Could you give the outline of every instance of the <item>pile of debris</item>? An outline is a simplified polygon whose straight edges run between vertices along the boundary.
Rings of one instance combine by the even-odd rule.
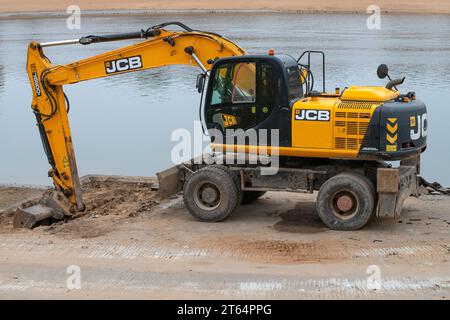
[[[419,181],[419,185],[426,188],[431,195],[450,195],[450,188],[444,187],[440,184],[441,183],[435,182],[431,183],[427,181],[422,177],[418,177]]]
[[[112,216],[119,218],[135,217],[141,213],[149,211],[159,203],[157,195],[157,187],[153,178],[110,176],[87,176],[82,178],[83,200],[86,207],[85,211],[76,213],[72,216],[65,219],[62,223],[70,222],[81,218],[86,219],[108,216]],[[12,228],[12,220],[15,210],[10,209],[0,214],[0,223],[3,228]],[[38,198],[21,203],[19,207],[26,208],[35,205],[39,199]],[[59,221],[43,221],[43,225],[54,223]]]
[[[138,178],[102,176],[88,176],[82,179],[83,198],[86,206],[86,211],[77,214],[74,217],[82,215],[94,216],[107,215],[118,215],[135,216],[142,212],[148,211],[159,202],[156,198],[156,186],[153,178]]]

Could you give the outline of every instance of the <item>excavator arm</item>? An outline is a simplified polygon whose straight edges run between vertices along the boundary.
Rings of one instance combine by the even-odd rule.
[[[44,149],[51,167],[49,175],[53,180],[55,191],[43,198],[39,204],[27,209],[19,209],[14,220],[15,227],[31,227],[39,221],[50,217],[61,218],[74,212],[84,210],[80,180],[78,174],[68,116],[69,102],[63,91],[64,85],[126,73],[172,65],[190,65],[200,67],[205,74],[216,60],[220,58],[247,54],[244,50],[232,42],[214,33],[196,31],[178,22],[171,22],[152,27],[140,32],[100,36],[92,35],[78,39],[44,43],[32,42],[28,48],[27,70],[33,91],[32,109],[35,114]],[[86,45],[101,42],[127,40],[131,39],[145,39],[140,42],[65,65],[54,66],[43,52],[44,47],[77,44]],[[175,24],[184,30],[178,31],[169,31],[165,27]]]

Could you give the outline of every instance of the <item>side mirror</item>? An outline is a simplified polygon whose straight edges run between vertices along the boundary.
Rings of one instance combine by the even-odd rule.
[[[388,66],[385,64],[380,64],[378,68],[377,69],[377,74],[380,79],[383,79],[387,77],[388,75]]]
[[[204,88],[206,75],[205,73],[202,73],[197,76],[196,86],[198,93],[202,93]]]

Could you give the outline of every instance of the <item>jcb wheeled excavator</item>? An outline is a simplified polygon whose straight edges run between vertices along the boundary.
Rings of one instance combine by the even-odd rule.
[[[234,43],[215,33],[194,30],[179,22],[161,24],[135,33],[108,35],[90,35],[79,39],[44,43],[32,42],[28,49],[27,70],[33,92],[32,108],[50,167],[49,176],[53,179],[54,191],[47,195],[35,206],[17,211],[14,220],[15,227],[33,227],[38,221],[52,217],[60,219],[85,209],[68,120],[68,100],[63,91],[63,86],[83,81],[164,66],[180,64],[198,66],[202,71],[198,78],[197,87],[203,98],[200,113],[205,130],[210,133],[213,152],[207,160],[185,162],[158,174],[161,196],[183,191],[185,205],[192,215],[202,221],[216,222],[225,219],[242,203],[250,203],[267,191],[312,192],[317,191],[317,213],[328,227],[339,230],[354,230],[363,227],[374,214],[381,216],[399,216],[404,200],[411,195],[416,195],[421,153],[426,149],[427,117],[425,104],[416,99],[414,92],[402,94],[396,89],[405,79],[392,79],[385,87],[373,86],[353,86],[330,93],[325,92],[325,54],[318,51],[306,51],[297,59],[284,54],[251,55]],[[44,53],[44,47],[78,44],[87,45],[101,42],[140,39],[138,43],[65,65],[53,66]],[[314,75],[311,70],[311,55],[320,54],[323,59],[323,80],[321,92],[314,90]],[[277,158],[277,169],[269,175],[263,169],[269,165],[263,159]],[[251,131],[276,133],[263,141],[259,133],[254,140],[249,136]],[[377,71],[380,78],[389,77],[386,65],[381,65]],[[401,166],[394,168],[385,161],[400,160]],[[171,24],[180,27],[182,31],[169,31]],[[234,156],[244,161],[227,161]],[[248,161],[252,156],[256,156],[256,161]]]

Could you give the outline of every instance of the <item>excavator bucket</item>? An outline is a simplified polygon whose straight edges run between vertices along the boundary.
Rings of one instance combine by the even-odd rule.
[[[71,205],[67,198],[60,192],[53,192],[43,196],[39,203],[31,207],[25,208],[21,208],[17,209],[13,221],[13,226],[16,228],[33,228],[38,222],[52,217],[56,219],[63,219],[65,215],[70,215],[70,209]]]

